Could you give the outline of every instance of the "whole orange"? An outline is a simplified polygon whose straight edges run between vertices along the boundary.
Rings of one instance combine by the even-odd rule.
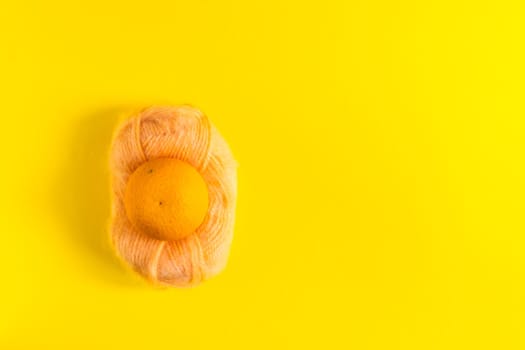
[[[180,160],[171,158],[158,158],[144,163],[131,174],[127,182],[124,198],[125,209],[130,222],[140,231],[155,238],[163,240],[175,240],[183,238],[193,233],[203,221],[208,209],[209,201],[207,185],[198,171],[189,164]]]

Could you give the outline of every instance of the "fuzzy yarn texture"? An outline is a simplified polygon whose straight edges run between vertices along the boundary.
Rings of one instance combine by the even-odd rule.
[[[117,129],[114,135],[110,157],[110,165],[112,180],[112,216],[110,233],[112,243],[117,253],[131,268],[150,281],[161,285],[182,287],[193,286],[219,273],[226,265],[232,240],[237,190],[236,162],[226,142],[204,114],[197,109],[189,106],[154,106],[146,109],[124,121]],[[198,171],[207,184],[209,201],[208,210],[200,226],[191,234],[183,238],[174,240],[164,240],[153,237],[141,231],[131,223],[126,213],[124,198],[128,180],[131,174],[144,163],[158,158],[173,158],[186,162]]]

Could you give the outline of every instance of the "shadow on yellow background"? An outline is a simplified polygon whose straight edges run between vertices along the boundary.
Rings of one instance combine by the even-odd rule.
[[[124,268],[112,250],[108,234],[110,215],[110,198],[109,151],[111,140],[118,118],[122,113],[122,108],[108,108],[81,118],[75,126],[67,149],[68,155],[56,185],[56,197],[57,212],[63,219],[66,226],[64,239],[72,242],[71,246],[82,257],[83,267],[90,271],[95,278],[101,278],[106,283],[130,284],[130,279],[125,273]]]

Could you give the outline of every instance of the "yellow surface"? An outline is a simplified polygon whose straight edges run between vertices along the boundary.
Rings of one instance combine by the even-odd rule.
[[[195,232],[202,222],[207,214],[209,201],[207,184],[197,170],[187,163],[177,159],[164,158],[147,161],[131,174],[127,183],[124,198],[126,214],[132,224],[144,233],[158,239],[174,240],[183,238]]]
[[[0,260],[2,279],[0,306],[0,348],[5,349],[306,349],[525,349],[524,100],[523,1],[322,1],[316,5],[307,1],[150,1],[142,2],[120,1],[36,1],[3,3],[0,13],[0,74],[2,82]],[[194,290],[154,290],[119,265],[106,244],[105,232],[109,209],[106,153],[117,116],[129,109],[153,103],[191,103],[206,111],[231,145],[240,163],[238,217],[230,262],[224,273]]]

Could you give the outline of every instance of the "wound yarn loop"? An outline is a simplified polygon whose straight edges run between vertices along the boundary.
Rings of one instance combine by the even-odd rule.
[[[189,106],[155,106],[143,110],[125,121],[117,128],[113,141],[110,158],[110,165],[112,177],[112,217],[110,234],[112,243],[118,255],[134,270],[149,280],[157,284],[182,287],[196,285],[220,272],[226,265],[233,236],[237,181],[236,174],[237,164],[226,142],[204,114],[197,109]],[[197,170],[207,185],[209,202],[207,211],[202,222],[193,233],[183,238],[172,240],[166,240],[155,238],[140,230],[131,223],[127,214],[124,200],[127,184],[130,177],[143,163],[159,158],[173,158],[187,163]]]

